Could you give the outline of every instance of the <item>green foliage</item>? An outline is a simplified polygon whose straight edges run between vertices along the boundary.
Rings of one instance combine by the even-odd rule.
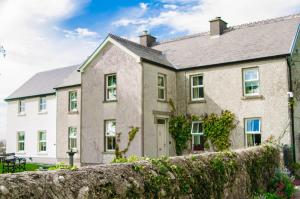
[[[236,127],[235,120],[235,115],[231,112],[227,110],[223,111],[220,115],[213,113],[204,117],[197,116],[193,115],[191,116],[186,115],[177,113],[175,106],[172,100],[170,98],[169,102],[170,108],[171,106],[172,113],[169,120],[169,132],[172,136],[175,141],[176,153],[177,155],[181,155],[183,151],[187,148],[187,144],[191,137],[191,127],[192,121],[196,121],[201,119],[203,122],[204,133],[208,140],[204,143],[206,149],[210,147],[208,141],[209,140],[213,146],[216,151],[221,151],[229,149],[231,144],[230,141],[230,134],[232,130]]]
[[[121,133],[118,133],[117,135],[115,153],[115,159],[120,159],[124,158],[124,156],[128,150],[129,148],[131,143],[135,137],[139,130],[139,128],[137,127],[131,127],[131,129],[128,133],[128,142],[126,148],[124,150],[120,150],[120,146],[119,145],[120,141],[120,137]]]
[[[216,151],[220,151],[227,150],[229,149],[231,145],[230,140],[230,134],[232,130],[236,127],[236,124],[234,123],[235,119],[235,115],[231,112],[227,110],[223,111],[222,111],[221,115],[218,115],[213,113],[205,117],[203,120],[204,135],[210,140],[212,144]]]
[[[114,158],[112,162],[113,163],[133,163],[141,160],[145,160],[147,158],[141,157],[139,157],[135,155],[130,155],[128,158],[124,157],[118,158]]]
[[[288,173],[283,172],[280,170],[278,170],[275,174],[275,175],[271,182],[271,187],[272,185],[271,191],[274,193],[280,198],[284,199],[288,199],[292,198],[294,193],[295,193],[295,188],[293,183],[293,179],[290,178],[287,174]]]
[[[60,162],[56,163],[56,165],[48,168],[48,170],[59,170],[63,169],[72,170],[76,170],[77,168],[76,166],[72,166],[68,165],[63,162]]]
[[[191,125],[192,121],[200,120],[199,119],[199,117],[193,116],[190,117],[186,115],[182,114],[178,114],[176,111],[175,106],[172,100],[170,98],[169,102],[170,108],[171,106],[172,113],[169,119],[169,132],[175,141],[176,154],[178,155],[182,155],[183,151],[187,148],[187,143],[191,138]]]

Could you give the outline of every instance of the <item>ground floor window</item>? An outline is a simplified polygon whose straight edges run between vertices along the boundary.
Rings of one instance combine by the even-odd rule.
[[[17,151],[19,152],[23,152],[25,149],[25,132],[18,132],[17,135]]]
[[[77,148],[77,128],[75,127],[69,127],[68,132],[68,149],[71,150],[76,150]]]
[[[109,120],[105,121],[105,150],[108,151],[114,151],[116,146],[116,121],[114,120]]]
[[[246,143],[248,147],[250,146],[254,146],[262,144],[261,143],[261,119],[259,118],[248,118],[246,119],[245,120],[245,131]]]
[[[191,133],[192,135],[192,150],[195,151],[204,150],[205,136],[204,137],[202,122],[200,121],[195,121],[193,122],[192,123]]]
[[[38,134],[38,151],[41,152],[46,152],[47,149],[46,144],[46,131],[39,131]]]

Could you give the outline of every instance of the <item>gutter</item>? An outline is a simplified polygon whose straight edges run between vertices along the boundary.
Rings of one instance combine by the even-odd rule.
[[[296,158],[295,141],[295,130],[294,123],[295,125],[294,116],[294,107],[293,105],[289,105],[290,114],[291,122],[291,143],[293,154],[293,161],[296,162]],[[289,83],[288,81],[289,92],[291,92],[293,91],[292,80],[292,76],[290,60],[290,56],[286,56],[286,59],[288,67],[288,71]],[[291,102],[292,98],[290,96],[289,101],[290,102]]]

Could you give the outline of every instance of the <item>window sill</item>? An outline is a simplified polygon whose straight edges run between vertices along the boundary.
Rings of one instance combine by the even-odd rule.
[[[47,114],[49,112],[45,111],[39,111],[38,114],[42,115],[43,114]]]
[[[20,151],[15,153],[17,155],[25,155],[27,153],[24,151]]]
[[[197,100],[192,100],[188,103],[190,104],[199,103],[206,103],[206,100],[204,99],[201,99]]]
[[[157,102],[165,103],[169,103],[168,102],[165,98],[165,100],[161,99],[157,99]]]
[[[21,116],[26,116],[26,113],[22,112],[24,113],[19,113],[16,115]]]
[[[105,151],[101,153],[103,154],[107,154],[114,155],[115,153],[115,151]]]
[[[103,103],[108,103],[119,102],[117,100],[104,100]]]
[[[48,155],[48,152],[38,152],[37,155]]]
[[[72,111],[69,111],[68,114],[79,114],[79,111],[78,110],[74,111],[76,110]]]
[[[240,99],[244,100],[248,100],[249,98],[249,100],[254,99],[264,99],[263,95],[254,95],[250,96],[244,96]]]

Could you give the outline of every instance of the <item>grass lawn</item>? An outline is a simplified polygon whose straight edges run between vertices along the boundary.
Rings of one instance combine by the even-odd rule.
[[[39,169],[41,167],[45,168],[45,165],[36,163],[26,163],[26,171],[35,171]],[[0,174],[2,174],[2,163],[0,163]],[[18,170],[15,172],[22,172],[24,171],[20,171]]]

